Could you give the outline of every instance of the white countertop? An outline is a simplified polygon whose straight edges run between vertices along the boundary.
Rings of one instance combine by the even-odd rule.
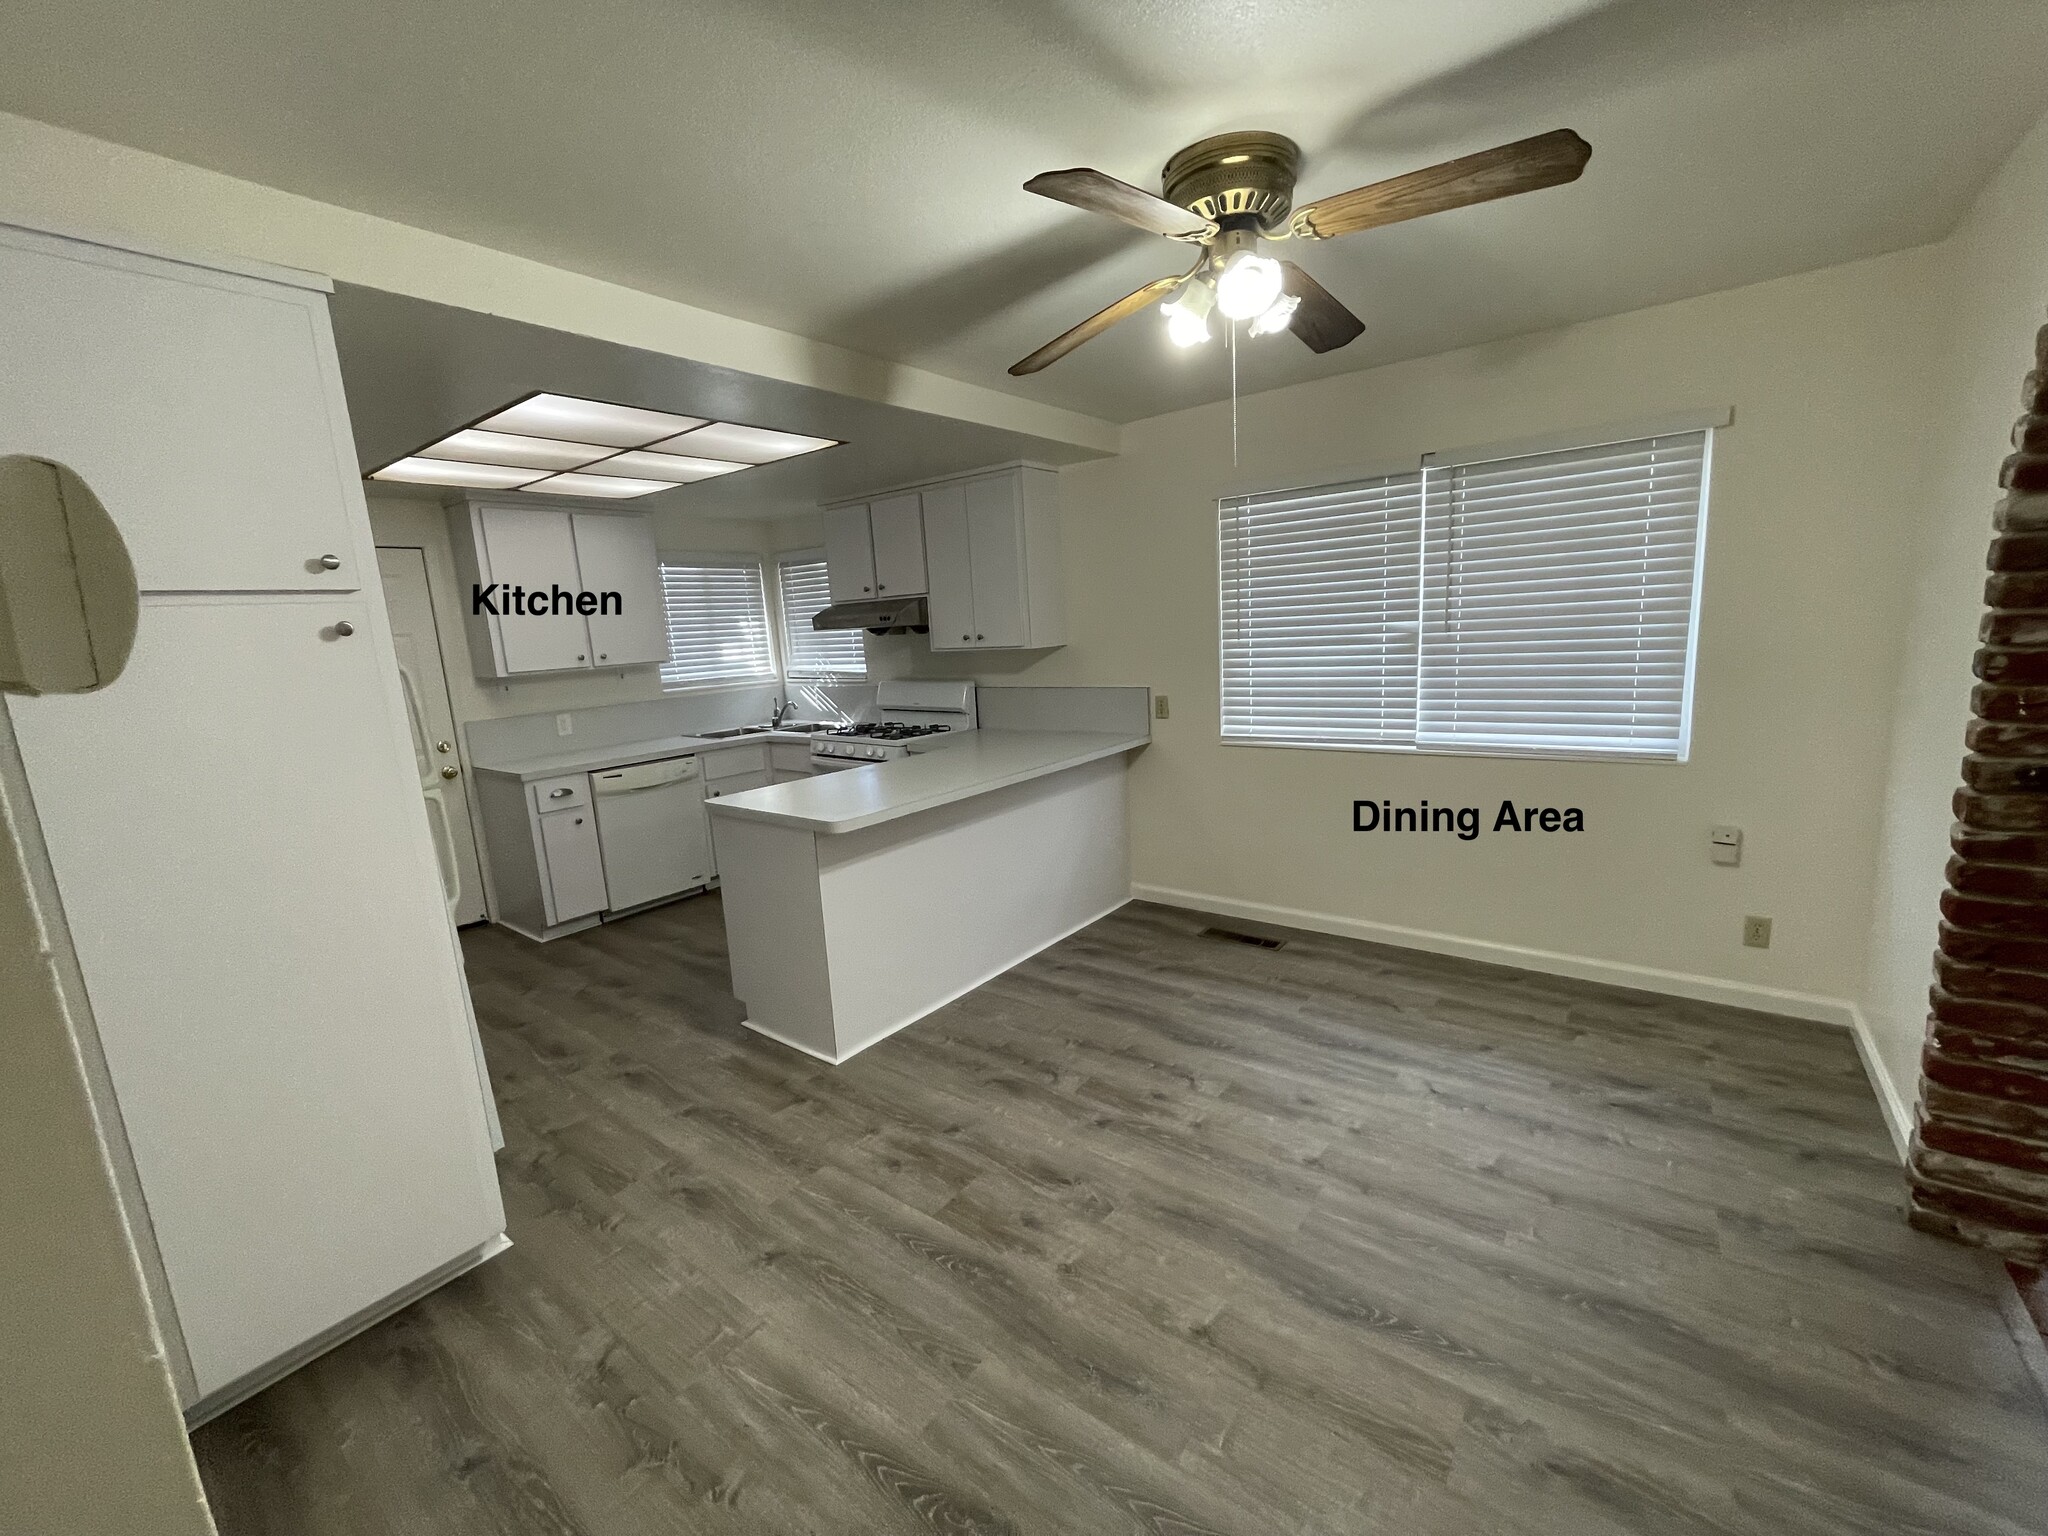
[[[578,772],[595,771],[663,758],[773,742],[808,745],[812,738],[808,732],[774,731],[719,738],[670,736],[598,747],[566,748],[546,755],[471,761],[476,772],[501,774],[525,781]]]
[[[944,749],[730,795],[706,802],[713,815],[756,821],[824,834],[847,833],[1146,746],[1150,736],[1099,732],[983,730],[958,734]]]

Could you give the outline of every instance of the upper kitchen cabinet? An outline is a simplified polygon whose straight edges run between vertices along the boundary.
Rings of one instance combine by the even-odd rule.
[[[914,491],[826,510],[826,552],[831,598],[836,604],[922,594],[928,590],[923,514],[920,494]]]
[[[477,676],[498,679],[537,674],[655,664],[669,659],[659,562],[650,520],[643,514],[583,512],[546,504],[514,505],[470,500],[450,509],[451,540],[461,581],[466,588],[465,623]]]
[[[1020,466],[923,490],[922,507],[929,576],[929,641],[933,651],[1052,647],[1065,643],[1064,608],[1059,580],[1056,472]]]
[[[353,537],[350,509],[362,496],[320,280],[301,286],[0,226],[0,359],[0,455],[26,454],[67,464],[93,489],[123,530],[142,591],[348,591],[364,586],[364,552]]]

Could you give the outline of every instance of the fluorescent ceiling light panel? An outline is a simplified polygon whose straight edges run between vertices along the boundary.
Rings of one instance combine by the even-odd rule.
[[[496,489],[523,487],[545,472],[532,468],[469,463],[415,456],[402,459],[374,472],[371,478],[376,480],[471,488]]]
[[[584,473],[594,476],[620,476],[659,480],[675,483],[688,483],[749,468],[748,464],[644,451],[630,451],[588,466]]]
[[[424,457],[509,466],[526,466],[541,470],[561,470],[578,468],[615,452],[611,446],[555,440],[468,428],[454,434],[420,451]]]
[[[612,499],[628,499],[674,488],[675,482],[668,481],[601,476],[587,473],[566,473],[552,476],[520,487],[536,493]]]
[[[722,422],[711,422],[681,437],[651,445],[661,451],[755,464],[765,463],[837,445],[837,440],[802,435]]]
[[[475,425],[487,430],[588,443],[598,443],[617,448],[638,448],[703,425],[705,419],[678,415],[543,392],[520,402]]]

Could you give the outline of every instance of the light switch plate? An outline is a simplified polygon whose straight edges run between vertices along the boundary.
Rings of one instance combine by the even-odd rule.
[[[573,732],[573,715],[568,713],[558,713],[555,718],[556,729],[558,736],[565,737],[570,736]]]
[[[1749,915],[1743,918],[1742,938],[1744,946],[1762,949],[1770,948],[1772,932],[1772,919],[1766,916]]]
[[[1730,825],[1717,825],[1712,828],[1710,834],[1710,857],[1716,865],[1733,866],[1740,865],[1743,839],[1742,828]]]
[[[1163,720],[1169,718],[1169,701],[1167,696],[1160,694],[1154,696],[1154,718]]]

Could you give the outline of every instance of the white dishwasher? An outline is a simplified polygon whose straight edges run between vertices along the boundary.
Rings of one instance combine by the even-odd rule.
[[[591,782],[610,913],[624,912],[708,884],[711,877],[710,845],[699,762],[691,756],[659,760],[591,773]]]

